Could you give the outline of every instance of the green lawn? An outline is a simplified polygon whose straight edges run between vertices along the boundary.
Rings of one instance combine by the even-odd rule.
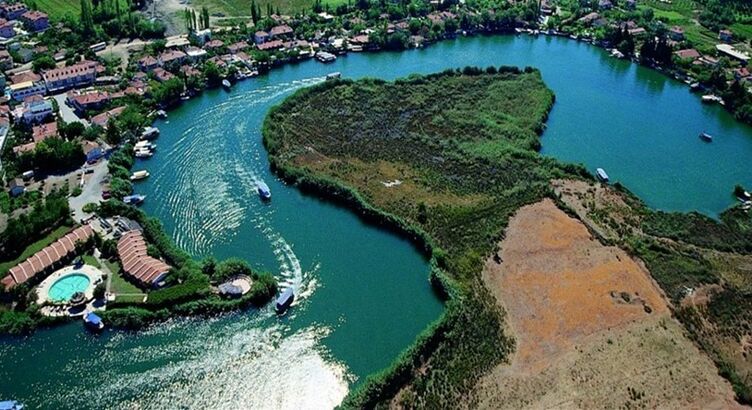
[[[98,260],[91,255],[86,254],[88,255],[83,255],[82,258],[85,264],[93,266],[97,268],[101,268],[101,265]]]
[[[45,237],[33,243],[26,248],[18,258],[11,260],[0,262],[0,273],[5,273],[11,268],[55,241],[66,234],[71,230],[71,226],[61,226],[54,230]]]
[[[138,295],[138,301],[142,300],[144,294],[142,290],[126,280],[122,275],[120,265],[116,263],[105,261],[106,266],[109,268],[113,275],[111,279],[111,292],[116,294],[129,294]],[[130,296],[118,296],[117,300],[122,300],[122,298]]]
[[[80,1],[76,0],[34,0],[33,3],[35,3],[38,9],[48,14],[52,20],[58,20],[67,15],[78,18],[80,14]],[[121,7],[125,10],[127,6],[127,2],[125,0],[121,0]],[[27,0],[26,3],[32,3],[32,0]]]

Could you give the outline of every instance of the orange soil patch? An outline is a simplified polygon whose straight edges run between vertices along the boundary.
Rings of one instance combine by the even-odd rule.
[[[530,370],[546,363],[548,358],[570,348],[578,339],[598,331],[641,319],[651,314],[661,315],[668,312],[667,305],[646,271],[619,248],[606,247],[594,240],[585,226],[558,209],[551,200],[545,201],[522,208],[510,222],[501,249],[501,265],[491,258],[484,269],[484,281],[503,304],[518,341],[515,363],[522,368]]]

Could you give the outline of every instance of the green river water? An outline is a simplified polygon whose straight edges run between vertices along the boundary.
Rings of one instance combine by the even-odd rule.
[[[543,153],[566,161],[584,163],[591,171],[600,166],[655,208],[684,211],[695,210],[714,216],[734,202],[731,193],[735,183],[752,183],[745,161],[752,156],[752,128],[739,124],[719,107],[703,105],[686,87],[657,73],[607,56],[601,49],[566,39],[504,36],[464,38],[402,53],[352,54],[327,66],[313,61],[275,69],[267,75],[238,84],[230,92],[212,90],[169,113],[169,118],[156,124],[161,130],[156,157],[136,164],[135,169],[148,169],[152,177],[136,185],[137,192],[147,195],[145,211],[160,218],[176,242],[196,257],[212,254],[220,258],[237,256],[277,275],[284,286],[293,286],[299,298],[288,316],[278,319],[269,308],[227,315],[211,319],[179,319],[136,333],[108,331],[97,338],[86,333],[78,323],[38,332],[29,338],[0,340],[0,398],[21,400],[33,408],[332,408],[364,377],[389,365],[423,328],[441,315],[442,306],[427,282],[428,262],[408,241],[362,221],[348,210],[285,185],[269,172],[267,156],[261,143],[260,126],[267,110],[297,89],[322,81],[327,73],[340,70],[345,78],[376,77],[388,79],[470,65],[528,65],[538,67],[558,98],[543,136]],[[269,185],[274,199],[266,205],[258,200],[254,184],[261,179]],[[703,143],[697,136],[702,130],[717,136],[712,144]]]

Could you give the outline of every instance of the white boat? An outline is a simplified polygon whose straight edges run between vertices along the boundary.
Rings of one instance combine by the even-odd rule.
[[[123,197],[123,202],[129,205],[140,205],[144,201],[146,196],[142,195],[129,195],[131,196],[127,196]]]
[[[315,58],[319,61],[323,63],[329,63],[334,61],[337,59],[336,55],[327,52],[321,51],[320,51],[316,53]]]
[[[326,79],[327,80],[332,80],[341,78],[341,73],[339,72],[335,72],[327,74]]]
[[[135,181],[147,178],[151,174],[146,170],[140,170],[133,173],[130,178],[133,181]]]
[[[157,147],[157,145],[147,141],[138,141],[134,146],[134,152],[147,150],[145,151],[155,151]]]
[[[709,103],[716,102],[723,105],[724,103],[723,99],[721,97],[714,95],[704,95],[701,97],[703,103]]]
[[[154,155],[153,154],[151,151],[147,150],[137,150],[135,154],[135,157],[138,158],[149,158]]]
[[[608,182],[609,180],[609,178],[607,174],[604,169],[600,168],[597,168],[596,170],[596,174],[599,179],[604,182]]]
[[[155,138],[159,136],[160,132],[158,128],[149,126],[145,128],[141,135],[141,139],[147,139],[147,140]]]
[[[225,79],[223,79],[222,82],[222,86],[227,89],[230,89],[232,85],[229,80]]]

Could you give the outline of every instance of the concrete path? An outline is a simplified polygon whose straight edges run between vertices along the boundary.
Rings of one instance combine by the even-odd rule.
[[[69,198],[69,205],[73,213],[73,217],[76,221],[80,221],[92,215],[83,211],[82,207],[88,203],[99,203],[102,199],[102,181],[108,173],[107,160],[103,159],[93,166],[88,166],[88,169],[93,169],[93,173],[89,174],[84,174],[84,183],[82,187],[82,193],[78,196]]]
[[[72,109],[71,107],[66,104],[66,93],[51,96],[54,98],[58,105],[61,118],[66,123],[79,122],[83,124],[88,127],[89,123],[87,120],[79,118]]]

